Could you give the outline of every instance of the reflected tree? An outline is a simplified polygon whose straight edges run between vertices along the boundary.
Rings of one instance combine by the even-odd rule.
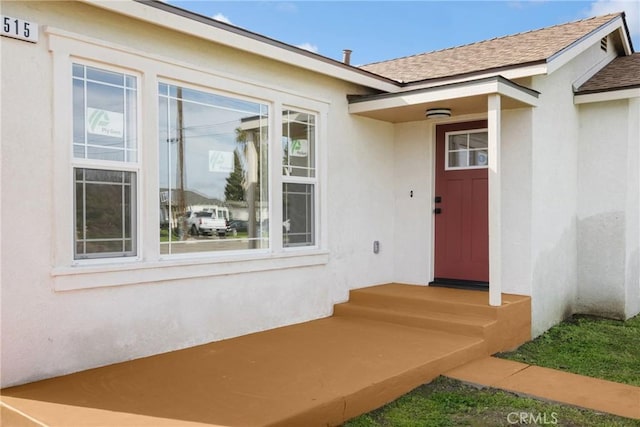
[[[225,199],[229,201],[245,201],[245,197],[244,170],[241,163],[240,157],[237,151],[234,151],[234,169],[226,179],[225,194]]]

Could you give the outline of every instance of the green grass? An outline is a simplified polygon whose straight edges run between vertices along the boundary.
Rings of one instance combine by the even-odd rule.
[[[552,328],[534,340],[525,344],[513,352],[500,354],[498,356],[507,359],[627,384],[640,386],[640,316],[624,321],[610,320],[587,316],[575,316]]]
[[[344,427],[450,427],[465,426],[486,427],[520,425],[547,425],[592,427],[627,427],[640,427],[640,421],[632,420],[624,418],[517,396],[511,393],[489,388],[479,389],[445,377],[439,377],[430,383],[419,387],[395,401],[381,408],[344,423]],[[523,415],[522,423],[519,422],[521,412]]]
[[[518,396],[508,392],[487,388],[480,390],[452,379],[440,377],[430,383],[422,386],[381,408],[347,422],[344,427],[424,427],[471,426],[548,425],[589,427],[624,426],[640,427],[640,421],[595,412]],[[513,352],[497,355],[503,358],[633,385],[640,386],[640,315],[625,322],[585,316],[574,316]],[[509,423],[519,417],[518,413],[525,413],[524,423]]]

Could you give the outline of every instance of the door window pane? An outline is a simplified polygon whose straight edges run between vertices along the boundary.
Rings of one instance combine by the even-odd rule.
[[[451,135],[449,138],[449,150],[451,151],[462,150],[466,150],[468,147],[467,142],[467,137],[466,133],[461,135]]]
[[[485,132],[478,133],[473,133],[469,134],[469,149],[487,149],[488,145],[488,134]]]
[[[161,254],[172,254],[269,248],[268,223],[269,203],[268,148],[268,105],[166,84],[159,84],[160,127],[159,132],[160,205],[159,212],[161,223],[160,234]]]
[[[447,134],[447,138],[446,169],[482,168],[488,166],[488,135],[486,131],[479,131],[479,132]]]
[[[466,167],[468,166],[468,158],[467,151],[463,151],[459,152],[451,152],[449,155],[449,167],[453,167],[457,168]]]
[[[470,157],[469,161],[471,166],[487,166],[488,164],[488,152],[485,150],[474,150],[469,153]]]

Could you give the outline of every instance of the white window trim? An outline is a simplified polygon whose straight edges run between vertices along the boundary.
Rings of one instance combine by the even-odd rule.
[[[56,191],[52,209],[54,219],[52,273],[54,291],[64,291],[219,276],[323,265],[329,262],[327,225],[328,214],[326,204],[326,149],[322,143],[327,137],[327,120],[330,101],[296,92],[284,87],[272,86],[175,60],[46,26],[44,33],[48,36],[53,65],[53,142],[69,148],[54,150],[52,190]],[[158,182],[158,95],[158,82],[172,82],[267,104],[274,109],[270,113],[271,141],[281,141],[282,105],[315,114],[317,118],[316,129],[316,245],[311,247],[282,248],[281,224],[270,221],[270,249],[265,251],[205,253],[202,257],[161,257],[159,243],[159,216],[154,207],[159,205]],[[126,257],[74,260],[73,235],[73,165],[88,166],[85,162],[73,158],[72,87],[72,62],[137,75],[138,116],[145,116],[144,123],[138,118],[137,196],[137,257]],[[270,218],[282,218],[282,161],[272,142],[269,154],[270,179]],[[100,163],[105,167],[114,168],[107,162],[91,161],[91,168]],[[118,163],[117,170],[123,170]]]
[[[218,88],[214,88],[194,83],[188,83],[171,78],[158,77],[156,81],[156,89],[159,84],[164,84],[202,92],[210,94],[232,98],[243,101],[267,105],[269,109],[269,138],[272,138],[273,133],[272,129],[273,125],[273,121],[271,118],[274,103],[269,101],[225,91]],[[195,252],[171,254],[160,254],[158,260],[171,260],[208,259],[223,257],[229,255],[250,257],[254,254],[262,254],[267,255],[273,253],[273,246],[272,235],[274,230],[272,221],[269,222],[269,248],[254,249],[221,251],[200,252]],[[273,189],[269,186],[269,195],[272,196]],[[156,102],[159,98],[160,94],[156,92]],[[269,150],[270,157],[273,149],[270,145]],[[271,201],[269,201],[269,210],[271,213]],[[160,242],[158,242],[158,252],[160,248]],[[158,142],[156,138],[156,147]]]
[[[112,72],[131,75],[136,77],[136,161],[115,161],[74,157],[73,130],[67,140],[67,147],[69,151],[70,163],[70,187],[73,197],[75,185],[75,169],[87,169],[121,171],[135,173],[136,179],[136,187],[135,240],[136,254],[132,256],[123,256],[91,257],[75,259],[75,239],[71,238],[72,265],[80,266],[84,265],[109,264],[115,261],[127,263],[139,262],[143,257],[143,247],[140,243],[142,235],[142,222],[144,207],[141,201],[142,179],[141,143],[142,139],[142,126],[141,99],[140,95],[142,74],[129,68],[124,68],[70,56],[68,66],[68,79],[71,83],[71,100],[73,88],[73,64],[76,64]],[[71,229],[75,234],[75,211],[73,210],[74,202],[71,209]],[[73,129],[73,106],[71,104],[68,119],[71,123],[71,129]]]
[[[448,144],[449,140],[449,136],[454,135],[466,135],[470,134],[488,132],[488,129],[484,128],[483,129],[479,129],[445,132],[445,158],[444,171],[458,171],[465,170],[484,169],[488,169],[488,164],[483,166],[482,165],[474,166],[457,166],[453,167],[449,166],[449,154],[450,152]],[[466,152],[471,151],[467,148]]]
[[[290,110],[315,116],[314,133],[315,142],[314,165],[314,177],[287,176],[282,173],[283,169],[283,165],[281,165],[278,171],[280,180],[279,187],[282,196],[282,188],[284,183],[300,184],[309,184],[314,186],[314,245],[284,247],[284,243],[282,246],[284,252],[297,252],[318,249],[322,247],[321,234],[320,232],[322,223],[321,218],[321,200],[327,200],[320,197],[320,181],[319,176],[322,172],[319,166],[327,163],[323,157],[324,151],[320,151],[321,141],[321,128],[323,119],[319,111],[314,111],[303,107],[287,104],[281,106],[281,110]],[[281,133],[282,132],[282,119],[278,126]],[[280,218],[284,220],[284,218],[281,211]],[[280,137],[278,141],[282,141],[282,133]],[[282,209],[282,201],[280,201],[280,209]],[[280,223],[280,229],[282,228]]]

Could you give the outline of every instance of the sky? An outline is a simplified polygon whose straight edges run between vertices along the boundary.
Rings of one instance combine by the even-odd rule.
[[[340,61],[343,49],[352,49],[351,64],[359,65],[457,46],[614,12],[625,11],[635,52],[640,48],[640,1],[614,1],[610,0],[580,1],[535,0],[523,1],[289,1],[229,1],[207,0],[190,1],[164,0],[168,3]]]

